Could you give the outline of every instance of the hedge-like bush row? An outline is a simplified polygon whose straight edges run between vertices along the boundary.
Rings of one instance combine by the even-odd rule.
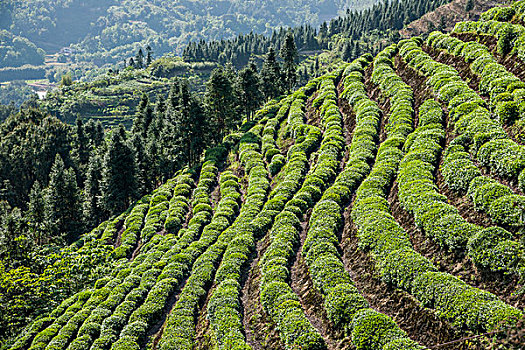
[[[143,304],[132,312],[126,327],[120,333],[119,341],[112,345],[111,350],[125,349],[141,341],[150,327],[157,321],[169,297],[188,274],[191,269],[191,275],[184,287],[175,306],[168,317],[160,346],[165,348],[167,340],[176,341],[171,337],[174,324],[175,326],[184,320],[179,318],[181,312],[186,316],[193,313],[195,304],[188,303],[188,299],[198,303],[198,296],[205,294],[203,282],[207,279],[214,262],[213,255],[209,248],[216,241],[219,234],[227,228],[237,214],[241,195],[236,177],[230,172],[224,172],[220,179],[220,191],[221,197],[211,221],[204,229],[200,238],[194,241],[184,249],[180,249],[179,242],[169,249],[162,259],[166,259],[165,267],[156,279],[156,283],[149,292]]]
[[[18,348],[22,349],[27,347],[28,342],[32,339],[30,349],[44,349],[47,345],[58,333],[63,326],[79,311],[89,298],[91,296],[92,290],[78,293],[68,298],[61,303],[59,307],[55,309],[43,323],[39,322],[35,324],[33,329],[22,338],[21,338],[14,344],[13,348]],[[43,330],[39,326],[44,326],[47,325]]]
[[[191,255],[183,255],[183,250],[199,236],[203,226],[210,222],[212,210],[210,206],[198,209],[200,214],[194,216],[187,229],[180,232],[178,241],[172,235],[162,236],[156,235],[142,246],[139,255],[130,263],[127,258],[120,258],[126,255],[122,246],[129,246],[134,235],[130,231],[122,233],[122,245],[113,250],[113,238],[117,232],[116,228],[120,221],[128,220],[124,224],[128,229],[137,225],[148,209],[144,204],[150,204],[152,196],[148,194],[111,222],[107,221],[100,225],[91,232],[82,236],[79,241],[64,249],[63,257],[71,259],[72,255],[79,259],[90,259],[94,261],[101,259],[100,271],[86,271],[86,285],[90,285],[92,277],[109,273],[106,277],[99,279],[95,284],[96,289],[102,288],[109,280],[114,288],[117,282],[117,276],[127,277],[121,274],[122,271],[129,273],[150,254],[155,254],[158,245],[169,239],[169,244],[164,247],[166,251],[171,248],[166,258],[176,256],[177,264],[163,262],[159,262],[159,269],[168,264],[166,272],[161,269],[158,273],[167,275],[182,276],[185,270],[188,275],[191,268]],[[89,334],[82,334],[70,344],[64,340],[68,331],[75,332],[73,327],[82,326],[82,320],[87,318],[92,327],[90,310],[80,310],[80,314],[74,318],[71,324],[61,335],[61,339],[54,342],[53,348],[62,341],[58,348],[66,346],[72,349],[80,349],[89,348],[93,340],[97,342],[94,348],[109,349],[113,341],[118,340],[118,331],[112,335],[99,340],[101,323],[112,313],[104,311],[96,316],[97,320],[94,330],[90,328]],[[216,181],[217,169],[216,165],[224,160],[225,156],[224,147],[217,147],[206,152],[205,163],[202,167],[202,182],[194,203],[201,204],[209,203],[209,192]],[[55,336],[60,328],[53,324],[55,318],[50,317],[36,323],[21,334],[16,346],[27,349],[35,336],[48,326],[55,329],[51,334]],[[182,196],[189,196],[187,185],[177,187],[178,181],[171,180],[163,187]],[[57,264],[61,264],[60,260],[43,273],[51,278],[61,271],[62,267],[57,270]],[[139,278],[141,273],[158,262],[150,261],[140,267]],[[153,204],[165,201],[158,192],[158,201]],[[129,312],[133,312],[135,308],[130,308],[130,304],[126,303]],[[41,341],[37,348],[46,347]],[[145,298],[149,290],[143,290]],[[111,303],[119,301],[113,297]],[[133,215],[128,215],[135,209]],[[99,311],[97,306],[94,311]],[[157,254],[157,258],[163,257]]]
[[[379,86],[383,95],[390,100],[390,114],[387,125],[385,127],[387,134],[402,138],[406,137],[413,129],[412,125],[414,112],[412,107],[413,101],[413,94],[412,89],[394,72],[392,58],[397,52],[397,48],[393,45],[387,48],[376,56],[374,60],[374,67],[372,75],[372,79],[373,83]]]
[[[447,203],[447,198],[439,193],[434,183],[434,173],[438,165],[441,147],[445,134],[442,123],[430,124],[423,122],[428,119],[428,114],[439,115],[442,120],[442,111],[440,106],[435,100],[428,100],[420,107],[420,120],[419,127],[409,138],[405,144],[406,154],[401,163],[397,180],[399,187],[399,199],[404,208],[413,214],[417,225],[430,237],[440,245],[452,250],[466,251],[475,264],[484,269],[493,271],[518,272],[522,263],[523,251],[518,242],[513,241],[510,233],[502,229],[497,229],[498,235],[486,235],[494,229],[488,229],[469,223],[461,216],[456,208]],[[486,197],[495,195],[482,185],[487,182],[505,187],[509,191],[506,187],[489,178],[481,176],[478,169],[472,162],[469,155],[462,146],[453,141],[447,150],[444,160],[443,173],[450,186],[452,181],[461,173],[473,169],[474,174],[479,174],[470,183],[470,189],[475,192],[484,187]],[[504,218],[508,220],[513,217],[506,212]],[[505,210],[510,211],[517,210],[509,205]],[[471,195],[473,201],[475,196]]]
[[[510,52],[515,53],[522,59],[525,57],[525,29],[522,25],[507,23],[515,18],[519,18],[522,22],[525,18],[525,0],[514,1],[509,7],[496,7],[487,11],[481,15],[481,21],[477,22],[459,22],[454,31],[461,32],[476,32],[480,34],[486,34],[495,36],[498,40],[498,50],[502,54],[506,54]]]
[[[302,128],[297,134],[299,138],[294,146],[288,151],[288,162],[280,174],[281,180],[277,183],[263,209],[258,211],[255,218],[239,232],[235,239],[229,242],[224,258],[215,278],[217,287],[208,305],[208,314],[213,331],[215,343],[222,349],[239,348],[249,348],[245,341],[240,306],[240,275],[242,266],[246,264],[249,254],[255,247],[255,242],[269,230],[276,216],[284,209],[285,205],[299,189],[307,166],[307,158],[319,142],[320,132],[316,127],[301,127],[304,123],[304,114],[303,110],[306,94],[301,91],[295,95],[300,101],[295,104],[295,125],[297,129]]]
[[[130,209],[127,209],[129,210],[125,212],[116,217],[110,221],[109,222],[106,226],[104,230],[100,239],[106,244],[114,244],[114,240],[116,236],[118,231],[119,223],[125,220],[128,214]]]
[[[407,291],[420,301],[423,306],[435,309],[438,315],[451,321],[454,325],[481,332],[495,329],[503,325],[515,323],[522,315],[521,311],[504,303],[492,294],[472,287],[455,277],[446,273],[439,272],[431,262],[413,249],[409,235],[396,221],[391,213],[387,197],[398,167],[403,157],[402,147],[407,139],[409,128],[396,128],[402,132],[389,130],[387,138],[380,146],[371,172],[358,188],[351,216],[358,228],[359,248],[369,251],[376,261],[380,274],[385,282]],[[391,64],[391,58],[396,52],[395,47],[390,47],[376,57],[376,61],[380,60],[382,65]],[[400,53],[404,56],[406,49],[401,45]],[[395,123],[391,118],[389,124]]]
[[[192,215],[189,221],[186,229],[181,229],[178,234],[179,240],[177,243],[181,250],[187,247],[199,237],[204,226],[210,223],[213,213],[212,204],[210,198],[211,192],[217,181],[218,171],[217,164],[219,163],[214,159],[205,162],[202,166],[197,187],[194,189],[192,199]]]
[[[525,83],[508,70],[502,65],[498,63],[485,45],[477,42],[464,42],[456,38],[435,31],[429,41],[433,48],[440,50],[445,50],[453,56],[460,57],[470,64],[471,71],[481,77],[479,88],[480,92],[490,97],[490,101],[491,107],[501,124],[512,124],[519,118],[521,113],[525,111],[525,102],[522,97],[525,92]]]
[[[276,324],[283,342],[287,349],[325,349],[326,345],[321,335],[310,323],[304,312],[297,296],[288,283],[290,273],[289,266],[299,241],[300,223],[303,219],[303,213],[314,205],[320,198],[327,185],[335,176],[345,144],[342,126],[342,117],[337,106],[335,87],[335,82],[339,76],[335,75],[326,75],[318,79],[319,93],[312,105],[319,107],[321,118],[321,124],[324,130],[323,137],[317,156],[317,160],[306,176],[300,190],[291,197],[284,194],[278,196],[283,198],[284,209],[277,215],[270,231],[270,244],[261,259],[260,299],[264,309]],[[306,157],[311,147],[304,148],[303,144],[291,149],[297,153],[303,161],[302,171],[298,175],[296,183],[300,184],[300,179],[306,171]],[[289,158],[294,159],[297,155],[289,153]],[[299,168],[293,166],[291,170]]]
[[[128,321],[130,315],[144,300],[148,292],[155,284],[156,279],[163,269],[160,263],[164,253],[175,243],[174,238],[157,236],[148,243],[148,251],[140,255],[106,284],[104,288],[109,288],[109,295],[95,306],[83,321],[74,339],[68,348],[73,349],[90,347],[94,349],[108,349],[117,338],[121,329]],[[99,289],[95,292],[99,293],[103,290]]]
[[[302,249],[302,255],[306,262],[315,287],[323,297],[323,305],[329,319],[335,328],[343,330],[345,334],[349,335],[357,349],[387,349],[402,342],[405,349],[422,349],[419,345],[408,338],[405,332],[400,329],[391,318],[371,309],[368,303],[355,286],[350,275],[345,269],[339,253],[337,234],[344,222],[342,212],[351,195],[370,170],[367,161],[374,157],[375,149],[370,149],[368,141],[373,140],[377,142],[380,113],[379,107],[367,97],[363,82],[363,68],[370,62],[364,57],[355,61],[346,68],[344,78],[345,95],[348,100],[353,102],[352,106],[356,114],[357,123],[355,129],[361,131],[354,134],[351,145],[350,155],[342,174],[347,174],[338,177],[332,186],[325,191],[322,198],[314,207],[309,223],[306,241]]]
[[[212,331],[213,341],[219,349],[251,349],[246,343],[243,331],[240,303],[241,281],[241,270],[255,246],[255,238],[250,223],[263,209],[270,183],[261,151],[259,134],[263,129],[261,124],[251,129],[240,142],[239,151],[241,162],[248,174],[249,181],[245,199],[240,214],[231,227],[226,230],[218,239],[217,246],[225,252],[214,278],[215,289],[210,298],[207,309],[208,317]],[[275,118],[268,118],[263,133],[262,144],[265,144],[264,137],[268,135],[267,131],[268,124],[274,124]],[[291,104],[287,101],[281,101],[282,105]],[[279,114],[284,109],[280,107]],[[286,112],[289,107],[285,107]]]
[[[177,183],[173,190],[173,195],[169,202],[169,206],[166,219],[164,223],[164,228],[166,232],[177,235],[184,223],[189,210],[189,204],[192,189],[195,185],[193,180],[188,172],[184,172],[177,177]]]
[[[74,310],[70,308],[46,329],[37,335],[33,341],[31,348],[36,349],[47,348],[56,350],[65,349],[68,345],[73,349],[81,339],[83,345],[88,344],[88,347],[100,335],[101,331],[107,329],[103,327],[105,321],[107,326],[110,321],[104,320],[113,313],[118,314],[116,309],[119,304],[124,302],[130,292],[137,287],[144,273],[156,260],[143,259],[138,259],[122,270],[115,270],[110,278],[100,279],[95,285],[96,290],[92,290],[87,297],[89,297],[81,307]],[[86,292],[81,292],[76,295],[77,300],[86,299]]]
[[[144,197],[135,204],[124,222],[125,230],[122,232],[120,245],[113,252],[114,256],[120,258],[129,258],[140,236],[140,233],[144,224],[144,220],[149,207],[150,197],[149,195]]]
[[[481,172],[471,160],[465,148],[470,146],[470,150],[474,152],[479,162],[483,165],[488,167],[496,174],[517,179],[525,166],[525,148],[508,139],[507,135],[500,125],[490,119],[490,113],[482,105],[478,100],[464,102],[451,112],[457,114],[455,129],[462,136],[456,141],[457,145],[448,151],[442,171],[445,179],[451,189],[461,191],[466,191],[474,179],[481,176]],[[523,210],[525,210],[522,205],[514,205],[509,209],[505,204],[522,202],[520,196],[512,196],[495,204],[491,215],[497,223],[515,226],[523,226]],[[429,60],[429,56],[422,52],[415,41],[403,42],[402,54],[411,65],[429,68],[434,62]],[[453,51],[458,47],[467,54],[471,54],[473,50],[466,50],[469,46],[460,41],[452,40],[437,31],[429,36],[429,43],[435,47],[450,46],[439,43],[448,42],[455,44],[448,49]],[[445,73],[437,68],[432,77],[427,80],[431,83],[441,84],[440,91],[445,90],[442,96],[446,96],[447,82],[438,83],[445,80],[444,76],[450,76],[449,81],[458,79],[457,72],[450,69]],[[489,208],[496,200],[504,195],[513,195],[508,187],[506,193],[500,191],[498,196],[486,196],[484,205],[477,205],[477,208],[484,208],[490,214]],[[470,91],[465,83],[461,82],[463,91]],[[454,86],[449,89],[453,91],[458,89]]]
[[[474,205],[475,209],[486,212],[492,219],[497,224],[509,227],[519,228],[524,226],[525,214],[525,196],[514,194],[509,187],[500,183],[495,180],[483,175],[470,158],[465,148],[461,143],[461,138],[450,144],[454,147],[447,151],[447,155],[444,160],[443,168],[443,172],[446,182],[451,188],[467,192]],[[455,177],[459,174],[463,174],[463,179],[459,182]],[[465,174],[468,170],[469,174]]]
[[[197,215],[187,230],[179,234],[179,239],[170,234],[166,236],[154,235],[152,239],[143,246],[141,254],[137,256],[130,265],[132,269],[143,273],[138,286],[129,293],[113,314],[103,313],[112,316],[103,320],[100,335],[93,343],[92,349],[124,349],[135,348],[160,315],[168,298],[188,274],[202,246],[194,241],[202,229],[209,221],[205,216],[199,219]],[[218,172],[213,159],[204,164],[201,170],[201,178],[200,187],[203,193],[209,192],[215,178],[211,182],[210,179]],[[82,348],[86,346],[86,337],[80,332],[74,342],[79,342],[78,347]],[[228,181],[228,184],[220,184],[224,187],[239,187],[235,181]],[[173,182],[166,186],[175,191],[177,182]],[[162,201],[165,195],[158,194],[158,201]],[[204,195],[197,199],[202,203],[206,199]],[[188,188],[184,186],[179,190],[189,192]],[[184,175],[181,179],[183,184],[188,178]],[[228,215],[235,215],[231,210],[226,210]],[[234,196],[236,201],[240,196],[238,192]],[[118,318],[113,317],[119,309]],[[149,201],[155,206],[159,203]],[[230,197],[226,202],[232,202]],[[208,210],[202,210],[203,214]],[[227,180],[232,180],[226,176]],[[220,205],[217,210],[221,210]]]
[[[182,237],[179,244],[175,244],[176,238],[171,235],[166,236],[155,236],[143,246],[142,253],[125,268],[119,272],[121,265],[115,267],[112,280],[107,284],[94,292],[93,300],[89,300],[86,307],[79,311],[70,322],[49,345],[56,350],[65,348],[69,343],[71,336],[75,335],[75,339],[69,344],[72,349],[89,347],[92,343],[92,349],[109,349],[112,343],[117,340],[121,329],[126,323],[131,314],[141,307],[141,304],[149,293],[156,295],[167,290],[161,286],[151,290],[156,284],[156,277],[163,274],[167,276],[176,275],[182,278],[180,264],[176,265],[164,263],[155,265],[163,255],[161,251],[167,252],[170,248],[171,255],[167,255],[162,259],[166,261],[171,256],[180,252],[186,242],[191,241],[188,235]],[[152,196],[146,196],[132,207],[130,215],[134,211],[144,210],[142,202],[155,205],[163,201],[166,196],[162,192],[166,190],[162,187],[157,192],[156,200],[152,201]],[[203,168],[202,174],[217,172],[213,161],[209,161]],[[201,232],[196,226],[205,225],[205,221],[199,222],[193,226],[197,234]],[[137,220],[132,216],[128,216],[130,229]],[[167,188],[174,188],[174,182],[164,185]],[[205,180],[206,186],[214,183]],[[100,280],[95,285],[102,285],[102,281]],[[120,221],[126,216],[116,218]],[[204,180],[211,176],[203,176]],[[189,271],[191,264],[185,269]],[[56,327],[55,323],[49,327]],[[104,234],[101,240],[105,241]]]
[[[439,103],[433,100],[427,100],[422,105],[419,112],[421,118],[418,128],[410,136],[405,144],[406,154],[400,163],[399,172],[397,179],[399,188],[399,200],[404,208],[414,215],[416,225],[421,228],[424,233],[435,241],[441,246],[452,250],[463,251],[469,238],[475,234],[481,228],[464,220],[455,207],[447,203],[447,198],[438,192],[434,179],[434,174],[439,162],[439,156],[442,149],[441,145],[444,140],[445,134],[443,126],[443,114]],[[436,123],[427,124],[428,115],[433,115]],[[445,178],[449,177],[450,170],[445,165],[443,172]],[[469,168],[460,168],[464,171]],[[458,172],[453,176],[458,176]]]
[[[510,54],[516,54],[521,59],[525,59],[525,28],[521,25],[493,20],[488,20],[484,21],[474,22],[469,21],[465,22],[458,22],[452,32],[459,33],[474,33],[482,35],[487,35],[494,36],[497,40],[497,49],[499,53],[503,55]]]
[[[261,153],[262,153],[267,163],[271,163],[274,156],[281,155],[281,153],[276,144],[276,137],[281,123],[287,115],[292,101],[291,96],[282,100],[279,104],[273,105],[275,107],[266,115],[268,119],[265,124],[262,139]],[[279,170],[274,170],[276,174]]]
[[[428,77],[427,82],[439,99],[448,105],[449,115],[449,123],[455,127],[455,132],[462,136],[464,144],[482,165],[488,167],[492,173],[512,179],[517,179],[519,174],[525,167],[525,148],[510,140],[501,125],[494,120],[481,97],[464,82],[454,68],[434,61],[430,56],[420,49],[420,39],[413,39],[400,41],[400,53],[408,64],[423,75]],[[463,175],[472,175],[470,171],[458,176],[458,180],[466,183],[469,179],[462,179]],[[434,33],[429,36],[428,44],[432,46],[433,40],[438,36]],[[505,140],[503,145],[501,140]]]
[[[149,207],[141,233],[141,238],[143,242],[147,242],[156,234],[162,230],[167,219],[169,210],[169,206],[171,199],[173,196],[173,191],[177,184],[174,180],[167,182],[152,192]],[[187,192],[187,187],[182,191]],[[185,179],[188,180],[189,177]]]
[[[206,288],[212,283],[213,277],[228,243],[234,241],[236,236],[243,232],[252,218],[260,211],[269,188],[269,184],[260,153],[260,136],[263,124],[259,123],[253,127],[239,139],[239,157],[246,173],[250,174],[248,187],[244,204],[232,225],[230,225],[237,211],[227,210],[233,204],[232,199],[240,200],[239,194],[231,190],[223,194],[217,211],[210,225],[206,227],[200,240],[190,245],[187,254],[194,258],[192,275],[184,287],[174,308],[168,317],[163,335],[159,343],[160,348],[191,348],[194,341],[195,323],[195,313],[206,292]],[[234,185],[238,188],[237,179],[231,172],[224,172],[221,176],[221,194],[223,188]],[[268,121],[268,116],[276,109],[267,107],[264,113],[258,113],[260,119]]]

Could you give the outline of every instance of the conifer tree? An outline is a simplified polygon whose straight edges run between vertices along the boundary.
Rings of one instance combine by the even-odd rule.
[[[146,67],[150,67],[148,66],[152,63],[153,57],[152,57],[153,55],[152,48],[148,45],[146,48],[147,53],[146,60]]]
[[[70,242],[74,240],[81,231],[82,227],[80,211],[80,195],[74,171],[70,168],[66,169],[61,156],[57,154],[49,176],[49,183],[46,189],[45,198],[45,221],[51,236],[55,238],[63,238]]]
[[[136,168],[137,190],[140,196],[144,195],[153,189],[151,184],[152,180],[148,175],[148,169],[149,165],[145,149],[145,141],[140,134],[133,134],[130,140],[130,146],[133,152]]]
[[[117,129],[112,131],[107,151],[104,157],[102,169],[102,195],[104,208],[108,211],[111,216],[124,211],[136,197],[137,190],[135,161],[133,152],[122,137],[124,128],[121,124]]]
[[[142,49],[140,48],[135,58],[135,67],[139,69],[145,68],[144,67],[144,55]]]
[[[85,128],[83,122],[81,118],[77,118],[76,123],[75,132],[73,142],[72,156],[75,167],[78,171],[80,184],[82,185],[85,178],[84,174],[89,160],[90,148],[89,142],[90,143],[88,135],[86,133]]]
[[[36,245],[40,245],[43,244],[46,238],[45,219],[45,205],[44,190],[40,185],[39,181],[35,181],[31,189],[29,196],[29,200],[28,209],[25,214],[25,216],[30,234]]]
[[[154,115],[150,103],[148,96],[143,92],[141,100],[139,104],[137,112],[135,116],[131,130],[132,134],[140,134],[143,139],[146,140],[148,131],[150,125]]]
[[[474,7],[474,1],[472,0],[468,0],[465,6],[465,11],[468,12],[472,11]]]
[[[261,89],[266,99],[270,99],[278,96],[281,92],[281,71],[279,63],[277,61],[275,51],[272,46],[270,47],[267,54],[262,66],[260,75],[261,77]]]
[[[294,87],[296,83],[297,79],[296,66],[297,68],[296,59],[298,54],[293,34],[291,30],[287,34],[284,44],[281,48],[280,55],[284,62],[283,65],[283,70],[285,85],[288,92],[290,92]]]
[[[348,62],[352,60],[353,54],[353,46],[351,41],[349,41],[344,44],[342,52],[342,57],[341,57],[343,60]]]
[[[83,208],[83,215],[87,230],[89,230],[96,226],[104,217],[104,209],[102,208],[101,199],[102,166],[100,157],[94,151],[91,155],[87,169],[86,178],[84,189]]]
[[[206,85],[205,102],[208,116],[213,133],[211,135],[215,142],[220,142],[227,131],[237,125],[240,121],[237,111],[237,104],[232,83],[223,68],[217,68],[212,73]]]
[[[262,96],[261,90],[259,84],[260,79],[257,72],[257,68],[254,62],[250,61],[248,65],[243,68],[239,73],[237,82],[239,89],[240,106],[243,108],[248,120],[250,120],[251,115],[252,115],[260,104],[260,100]]]

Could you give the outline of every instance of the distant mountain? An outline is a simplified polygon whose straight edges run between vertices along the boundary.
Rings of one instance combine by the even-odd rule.
[[[135,54],[139,47],[150,45],[158,55],[168,52],[180,53],[188,42],[201,39],[211,40],[231,37],[237,34],[250,32],[267,33],[280,26],[294,26],[307,23],[317,26],[322,22],[340,14],[348,8],[359,10],[373,5],[378,0],[325,0],[321,1],[307,0],[292,1],[260,0],[248,1],[234,0],[212,1],[179,0],[175,1],[159,0],[143,0],[139,1],[123,0],[59,0],[50,2],[46,0],[3,0],[0,5],[0,29],[6,29],[15,35],[27,38],[49,54],[59,52],[62,47],[71,46],[75,48],[74,58],[78,61],[89,61],[99,65],[118,62]]]

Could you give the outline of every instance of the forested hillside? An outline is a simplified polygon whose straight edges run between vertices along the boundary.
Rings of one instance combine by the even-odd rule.
[[[97,64],[115,63],[132,55],[138,47],[153,46],[159,55],[170,51],[181,52],[184,45],[191,41],[202,39],[208,40],[226,38],[251,31],[258,33],[267,33],[280,26],[294,26],[307,23],[317,26],[323,21],[334,17],[347,8],[359,10],[372,5],[375,1],[371,0],[279,1],[252,1],[248,2],[235,0],[223,1],[169,1],[149,0],[140,2],[124,0],[106,0],[102,1],[70,0],[50,1],[34,0],[29,1],[7,0],[0,5],[0,29],[4,29],[28,39],[49,53],[56,53],[63,47],[71,46],[76,49],[75,58],[82,61],[89,61]]]
[[[286,41],[289,31],[282,28],[269,35],[252,33],[238,36],[231,40],[211,41],[200,40],[190,43],[184,50],[183,57],[163,57],[159,59],[147,59],[158,55],[145,49],[138,51],[126,60],[124,70],[113,70],[90,81],[61,87],[47,95],[45,100],[40,104],[45,111],[71,124],[79,114],[84,118],[99,120],[106,126],[116,125],[121,122],[130,127],[140,96],[137,90],[156,96],[167,93],[168,86],[175,77],[188,78],[191,89],[203,93],[205,83],[210,76],[213,69],[219,65],[232,64],[232,69],[240,71],[251,62],[255,63],[259,70],[263,69],[267,54],[273,49],[276,61],[283,62],[280,52]],[[398,38],[398,31],[404,25],[447,2],[446,0],[430,1],[398,0],[379,4],[369,10],[349,12],[342,16],[324,23],[318,28],[308,25],[300,25],[291,29],[298,54],[296,61],[300,64],[298,71],[297,87],[307,83],[308,77],[321,75],[329,65],[335,64],[342,59],[348,61],[358,57],[363,52],[378,52]],[[82,74],[72,74],[73,80],[81,78]]]
[[[182,79],[173,86],[167,98],[152,102],[144,94],[130,131],[120,127],[107,132],[93,121],[71,127],[35,109],[26,109],[1,124],[1,177],[7,179],[0,193],[5,214],[1,216],[0,323],[5,349],[103,349],[107,350],[172,349],[383,349],[522,349],[525,342],[524,292],[525,272],[525,149],[523,131],[525,108],[525,0],[485,12],[479,21],[459,22],[450,34],[439,31],[390,44],[374,56],[368,53],[336,67],[294,91],[294,45],[285,45],[281,79],[268,79],[272,60],[267,57],[261,76],[271,83],[253,91],[256,64],[250,64],[236,75],[229,67],[216,69],[207,83],[203,106]],[[69,243],[65,248],[52,243],[58,239]]]

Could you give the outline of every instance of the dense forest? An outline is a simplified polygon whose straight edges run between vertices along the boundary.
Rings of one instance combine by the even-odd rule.
[[[157,58],[158,54],[149,46],[142,47],[125,59],[118,68],[97,77],[91,82],[84,82],[66,86],[49,93],[41,105],[44,110],[64,121],[72,124],[79,114],[87,119],[100,120],[105,127],[117,125],[121,123],[130,128],[140,97],[136,90],[150,94],[153,99],[162,94],[166,96],[169,90],[168,85],[164,78],[169,80],[175,77],[187,78],[192,90],[202,93],[204,85],[215,67],[231,62],[236,69],[240,70],[252,60],[262,70],[264,58],[271,47],[276,52],[277,60],[282,62],[279,53],[289,31],[282,28],[269,36],[253,33],[239,36],[232,40],[212,41],[208,42],[203,40],[189,44],[184,51],[183,59],[170,57]],[[382,3],[362,12],[350,11],[343,16],[323,24],[317,29],[309,25],[295,26],[292,31],[298,52],[298,85],[306,84],[309,76],[316,76],[322,73],[326,67],[340,59],[347,61],[357,57],[363,52],[377,52],[398,38],[397,30],[407,23],[427,12],[432,10],[445,1],[395,1],[388,3]],[[311,55],[326,52],[329,47],[333,50],[329,53],[313,59]],[[71,72],[73,79],[78,79],[83,74]],[[367,28],[356,36],[357,27]]]
[[[139,7],[135,1],[121,0],[88,1],[84,0],[63,0],[50,2],[41,0],[22,1],[18,0],[5,0],[0,5],[0,29],[9,30],[12,34],[26,38],[37,46],[50,53],[58,52],[62,47],[72,46],[76,51],[74,55],[76,61],[86,61],[98,64],[115,63],[131,55],[137,47],[151,45],[159,55],[169,52],[180,52],[188,42],[201,39],[208,40],[226,38],[253,30],[258,33],[266,33],[280,26],[295,26],[306,22],[316,26],[347,8],[363,9],[373,4],[375,0],[273,1],[252,1],[248,2],[235,0],[207,2],[187,1],[183,0],[175,1],[150,0],[141,2]]]
[[[309,25],[302,25],[293,28],[294,36],[299,50],[309,51],[327,49],[335,44],[334,39],[343,39],[339,49],[346,61],[359,56],[361,52],[370,52],[374,49],[378,52],[381,48],[377,42],[370,42],[367,38],[372,32],[376,32],[380,37],[388,38],[390,33],[394,33],[405,25],[451,0],[424,0],[420,1],[406,0],[396,0],[394,1],[383,1],[366,10],[358,11],[348,9],[345,15],[322,23],[318,29]],[[269,35],[259,35],[252,32],[250,34],[240,35],[233,39],[207,42],[203,40],[191,43],[184,49],[183,56],[186,61],[209,61],[222,63],[231,62],[237,66],[242,66],[249,60],[251,56],[266,53],[270,47],[279,49],[284,42],[287,31],[282,28]]]
[[[44,51],[36,47],[37,46],[27,39],[19,36],[15,36],[6,30],[0,30],[0,68],[9,67],[17,67],[25,65],[40,65],[44,63]]]

